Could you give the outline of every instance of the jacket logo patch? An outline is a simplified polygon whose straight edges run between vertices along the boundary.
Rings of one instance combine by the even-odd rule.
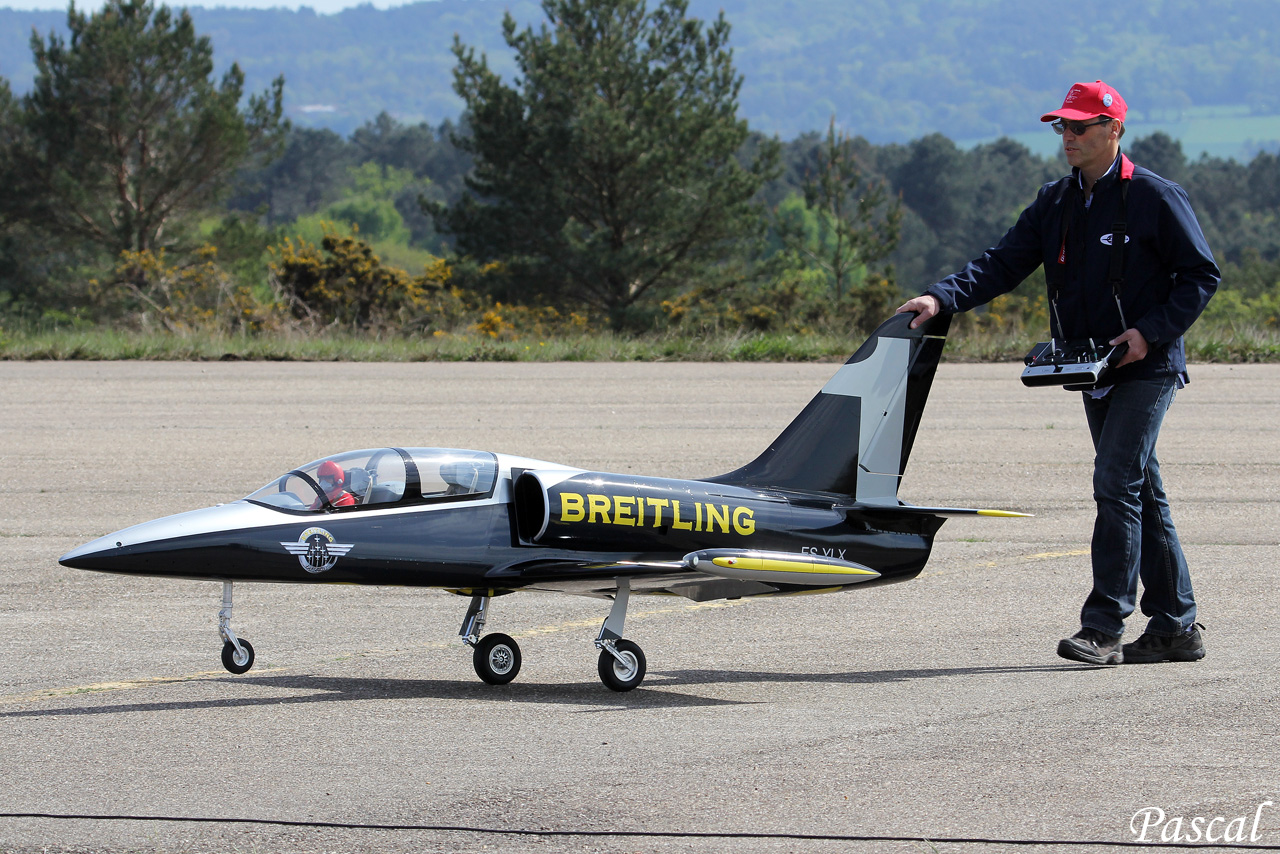
[[[1100,237],[1100,242],[1105,245],[1110,246],[1113,244],[1113,235],[1109,233]],[[1124,241],[1127,244],[1130,240],[1130,236],[1125,234]]]
[[[353,548],[353,544],[342,544],[336,543],[332,534],[322,528],[312,527],[303,531],[296,542],[280,542],[286,551],[298,557],[299,562],[303,569],[310,573],[320,573],[331,569],[336,565],[338,558],[346,554]]]

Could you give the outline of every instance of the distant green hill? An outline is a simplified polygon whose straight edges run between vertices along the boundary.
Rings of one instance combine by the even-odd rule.
[[[876,143],[910,140],[935,131],[965,142],[1013,134],[1042,151],[1054,145],[1036,117],[1059,102],[1070,82],[1101,77],[1119,88],[1129,100],[1134,133],[1163,129],[1183,141],[1187,152],[1239,157],[1280,147],[1280,4],[1273,0],[1129,0],[1081,0],[1073,5],[1024,0],[690,0],[691,14],[706,18],[722,10],[733,27],[732,43],[742,76],[741,114],[758,130],[788,138],[824,128],[833,114],[843,127]],[[275,74],[285,74],[288,111],[296,122],[347,133],[384,109],[405,122],[456,120],[461,104],[452,91],[452,36],[487,53],[493,66],[509,77],[514,70],[499,27],[505,9],[524,25],[544,20],[535,0],[429,0],[382,11],[367,5],[327,17],[310,11],[193,9],[199,31],[212,37],[219,62],[238,61],[248,74],[250,89],[261,90]],[[43,33],[61,26],[64,14],[0,10],[0,72],[19,92],[27,90],[34,72],[27,43],[33,26]]]

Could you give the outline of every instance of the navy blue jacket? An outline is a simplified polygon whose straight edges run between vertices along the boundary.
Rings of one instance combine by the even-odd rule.
[[[1147,357],[1114,373],[1114,382],[1175,374],[1187,378],[1183,336],[1216,290],[1221,275],[1182,187],[1132,163],[1122,155],[1117,166],[1096,183],[1090,206],[1086,210],[1077,169],[1070,175],[1041,187],[1038,196],[996,246],[926,291],[938,298],[944,311],[953,312],[970,310],[1012,290],[1043,262],[1051,300],[1056,290],[1061,330],[1050,306],[1051,334],[1060,339],[1080,338],[1108,341],[1129,328],[1136,328],[1151,346]],[[1122,175],[1132,174],[1125,204],[1127,235],[1121,296],[1123,323],[1108,280],[1112,257],[1111,234],[1120,214]],[[1068,217],[1065,239],[1062,231],[1063,217]]]

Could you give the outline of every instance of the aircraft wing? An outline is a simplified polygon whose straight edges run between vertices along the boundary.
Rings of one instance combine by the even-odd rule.
[[[1021,518],[1031,518],[1033,514],[994,509],[963,508],[932,506],[920,506],[907,504],[891,505],[854,503],[845,505],[836,505],[833,509],[851,514],[860,513],[872,515],[877,514],[892,514],[927,515],[944,517],[975,516]]]
[[[496,588],[545,590],[610,599],[616,590],[616,577],[627,576],[635,593],[679,595],[697,601],[764,595],[819,588],[830,589],[879,578],[880,573],[866,566],[833,557],[816,554],[742,549],[706,549],[689,553],[679,560],[633,558],[613,560],[578,560],[568,559],[534,560],[504,567],[488,576]]]
[[[639,593],[667,592],[668,587],[690,576],[690,570],[681,561],[637,558],[619,559],[602,558],[597,555],[592,558],[555,557],[530,559],[497,567],[487,573],[485,581],[494,591],[539,590],[610,599],[616,593],[616,578],[630,577],[632,589]]]

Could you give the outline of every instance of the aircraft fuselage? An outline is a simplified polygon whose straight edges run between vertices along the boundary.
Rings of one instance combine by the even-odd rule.
[[[706,575],[677,565],[686,554],[705,549],[744,549],[830,557],[876,570],[882,583],[914,577],[925,564],[939,520],[918,517],[859,519],[856,513],[838,510],[839,496],[787,494],[705,482],[612,475],[552,467],[542,462],[499,457],[501,464],[492,492],[408,507],[357,507],[318,512],[281,509],[246,499],[144,523],[96,540],[62,557],[64,566],[108,572],[181,578],[284,583],[333,583],[433,587],[463,591],[541,589],[609,595],[618,577],[630,577],[635,592],[671,592],[702,599]],[[792,591],[792,585],[718,580],[717,593],[736,583],[744,596]]]

